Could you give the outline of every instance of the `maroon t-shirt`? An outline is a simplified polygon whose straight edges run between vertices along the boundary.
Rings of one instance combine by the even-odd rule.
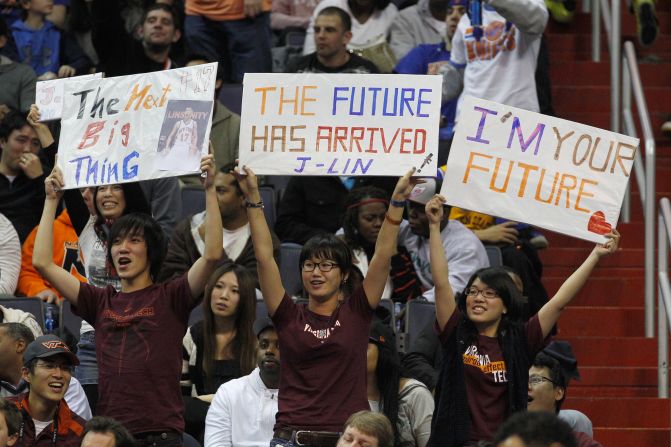
[[[279,339],[281,372],[278,402],[279,406],[275,428],[286,427],[340,432],[347,418],[354,412],[370,409],[367,398],[366,377],[366,356],[372,312],[363,288],[359,287],[330,317],[321,316],[309,311],[305,305],[296,305],[286,294],[272,318],[277,330]]]
[[[468,347],[463,355],[464,368],[468,402],[471,420],[470,441],[491,440],[495,432],[508,415],[508,401],[507,372],[503,354],[496,337],[478,335],[477,339]],[[527,350],[529,355],[532,359],[545,345],[540,324],[537,315],[533,315],[524,326],[527,340]],[[439,336],[443,345],[447,345],[449,338],[456,329],[461,315],[460,310],[456,309]]]
[[[84,283],[79,286],[78,305],[72,310],[92,325],[96,332],[95,341],[99,375],[99,390],[98,414],[115,418],[135,434],[145,432],[170,430],[180,432],[184,429],[182,400],[180,386],[182,359],[182,343],[191,309],[197,305],[197,300],[191,296],[186,274],[178,278],[131,293],[116,292],[113,287],[97,288]]]

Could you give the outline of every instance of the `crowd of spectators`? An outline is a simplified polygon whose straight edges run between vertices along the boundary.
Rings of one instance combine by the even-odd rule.
[[[547,300],[538,253],[548,241],[530,227],[446,205],[438,194],[446,169],[419,180],[412,171],[399,179],[376,177],[292,177],[281,188],[275,227],[268,228],[259,191],[260,177],[237,165],[240,117],[222,102],[224,86],[241,82],[245,73],[280,71],[292,73],[427,74],[443,77],[438,161],[446,165],[461,95],[468,94],[537,112],[552,113],[543,31],[557,0],[484,0],[485,41],[474,37],[466,0],[171,0],[0,0],[0,294],[42,301],[50,316],[66,310],[84,319],[77,333],[44,334],[42,317],[0,305],[0,397],[0,445],[108,446],[279,446],[350,447],[504,445],[512,437],[531,439],[534,426],[565,428],[554,415],[526,418],[524,411],[558,414],[571,376],[543,349],[563,307],[571,301],[601,257],[617,248],[619,235],[614,231],[608,244],[597,246],[552,300]],[[59,122],[42,123],[35,101],[35,82],[101,71],[108,77],[151,72],[218,61],[211,135],[212,154],[201,159],[202,176],[160,179],[66,190],[55,162]],[[404,352],[398,351],[396,336],[408,301],[435,303],[436,318]],[[300,243],[301,294],[289,296],[279,266],[281,243]],[[192,188],[204,196],[205,208],[193,214],[183,214],[181,189]],[[504,267],[492,269],[484,245],[494,245],[501,251]],[[582,446],[599,445],[574,426],[566,436]],[[515,412],[523,416],[503,424]],[[380,299],[392,302],[390,313]],[[284,46],[300,50],[275,52]]]

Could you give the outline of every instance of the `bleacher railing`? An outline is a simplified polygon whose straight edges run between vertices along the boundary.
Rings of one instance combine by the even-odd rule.
[[[671,238],[671,203],[668,198],[662,198],[659,203],[658,224],[658,285],[659,289],[658,334],[658,397],[663,398],[668,398],[669,394],[668,361],[668,349],[669,327],[671,323],[671,284],[668,271],[668,260]]]
[[[600,62],[601,42],[600,44],[602,19],[608,37],[611,80],[611,131],[622,132],[637,138],[631,98],[633,94],[643,138],[645,153],[645,161],[642,160],[641,151],[637,151],[634,163],[634,174],[636,178],[643,208],[645,232],[645,275],[644,279],[645,325],[645,336],[652,339],[655,335],[655,261],[654,257],[656,216],[655,211],[655,182],[656,148],[647,106],[640,77],[636,55],[632,41],[625,42],[623,55],[620,47],[621,35],[621,0],[611,0],[610,7],[608,0],[591,0],[592,18],[592,61]],[[628,186],[622,207],[621,220],[625,223],[630,222],[631,208],[630,189]],[[621,119],[623,124],[623,129],[619,128]],[[622,83],[620,92],[620,78]]]

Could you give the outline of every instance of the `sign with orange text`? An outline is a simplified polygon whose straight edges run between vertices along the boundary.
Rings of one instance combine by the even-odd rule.
[[[605,242],[604,234],[616,227],[625,190],[631,174],[635,152],[640,144],[638,139],[604,130],[467,96],[463,101],[441,191],[451,205],[532,225],[594,242]]]
[[[370,175],[395,176],[403,174],[413,166],[420,172],[434,173],[436,169],[441,98],[441,77],[421,75],[323,74],[246,74],[244,79],[239,155],[240,163],[249,167],[257,174],[276,175],[320,175],[361,176]]]
[[[66,83],[63,96],[63,112],[57,164],[63,172],[66,188],[114,184],[195,173],[199,171],[201,155],[207,153],[215,91],[216,63],[184,68],[111,78]]]

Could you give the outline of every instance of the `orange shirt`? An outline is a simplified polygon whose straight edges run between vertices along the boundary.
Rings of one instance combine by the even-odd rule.
[[[244,19],[246,17],[244,13],[244,0],[186,0],[185,9],[187,15],[193,15],[202,16],[210,20],[217,21],[227,21]],[[263,0],[262,9],[265,12],[271,12],[272,0]]]

